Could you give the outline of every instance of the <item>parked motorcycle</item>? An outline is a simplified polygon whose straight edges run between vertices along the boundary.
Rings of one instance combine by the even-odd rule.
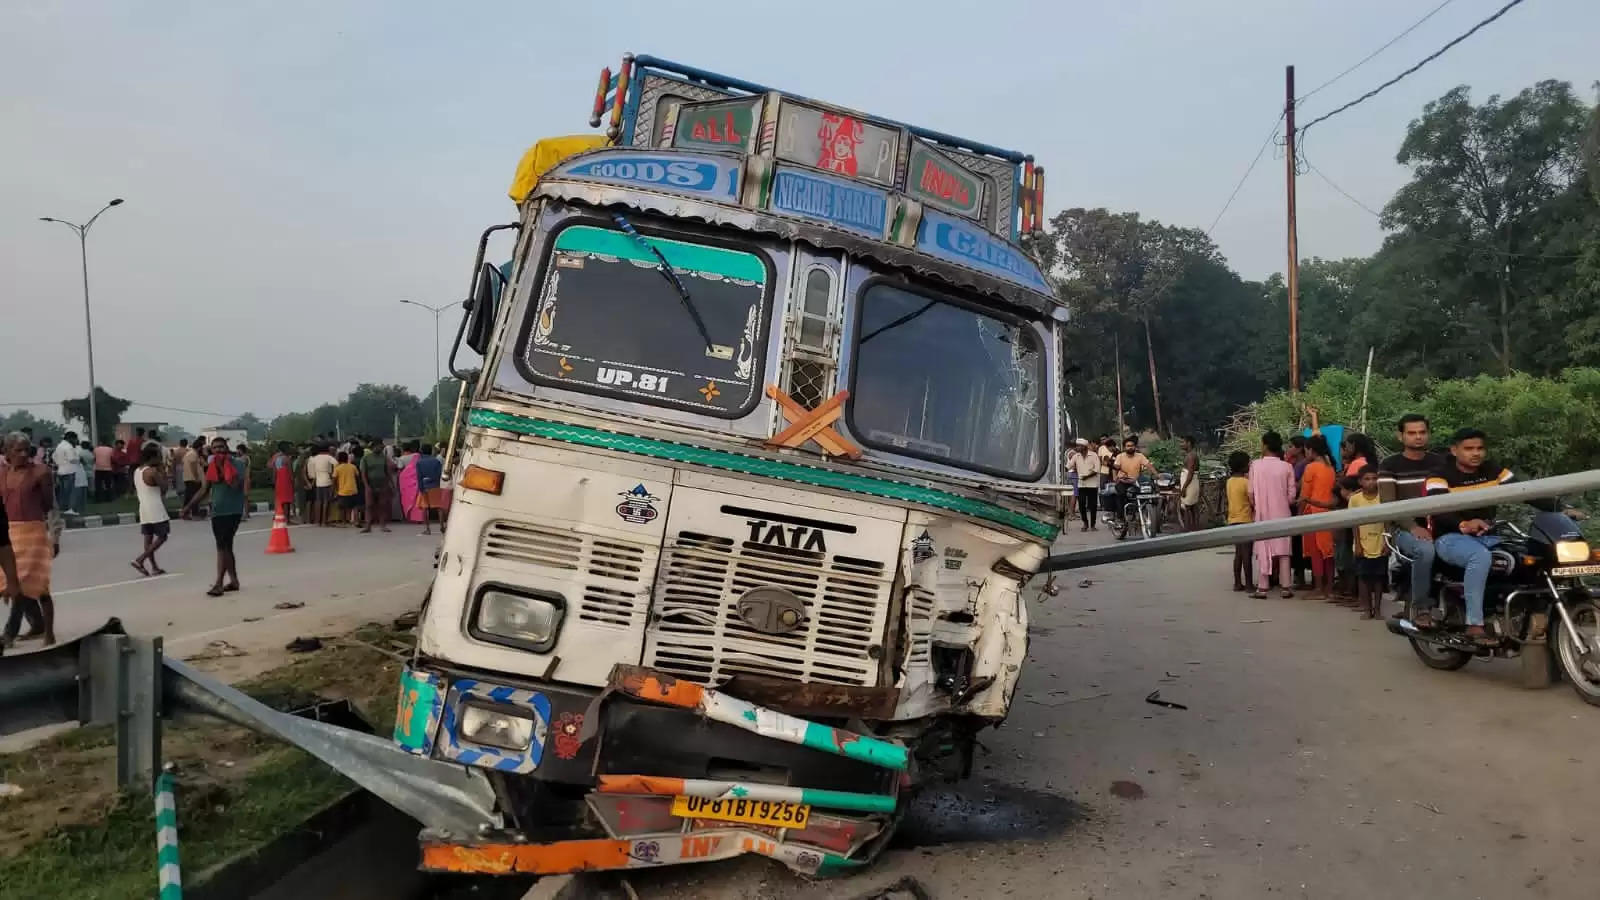
[[[1493,533],[1503,539],[1492,550],[1493,562],[1485,593],[1484,620],[1493,643],[1481,644],[1466,636],[1462,569],[1440,561],[1435,564],[1428,606],[1408,597],[1404,613],[1388,620],[1389,631],[1407,638],[1419,659],[1430,668],[1451,671],[1462,668],[1475,657],[1520,659],[1525,687],[1549,686],[1559,669],[1586,703],[1600,706],[1600,609],[1583,578],[1600,574],[1600,552],[1592,552],[1573,520],[1557,512],[1539,512],[1526,532],[1509,523],[1497,524]],[[1437,610],[1442,604],[1443,619],[1426,628],[1413,620],[1422,608]],[[1411,562],[1390,541],[1390,551],[1406,565]],[[1397,583],[1409,584],[1409,573],[1400,572]]]
[[[1154,537],[1160,530],[1163,515],[1161,494],[1155,479],[1146,474],[1141,476],[1129,488],[1127,494],[1128,498],[1119,513],[1108,520],[1108,526],[1117,540],[1124,540],[1131,530],[1136,530],[1145,538]]]

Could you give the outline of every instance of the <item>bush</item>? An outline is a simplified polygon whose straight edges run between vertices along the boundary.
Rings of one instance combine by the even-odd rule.
[[[1491,455],[1527,478],[1586,470],[1600,464],[1600,368],[1572,368],[1551,379],[1522,374],[1429,381],[1419,397],[1398,380],[1374,375],[1368,394],[1367,431],[1385,451],[1394,449],[1393,426],[1404,413],[1418,412],[1429,417],[1437,447],[1443,448],[1454,431],[1471,425],[1488,433]],[[1302,412],[1307,404],[1316,405],[1324,422],[1356,427],[1360,409],[1361,375],[1347,370],[1329,369],[1319,374],[1300,395],[1277,391],[1254,405],[1258,427],[1232,436],[1225,449],[1258,453],[1261,431],[1272,429],[1286,435],[1300,431],[1309,422]]]

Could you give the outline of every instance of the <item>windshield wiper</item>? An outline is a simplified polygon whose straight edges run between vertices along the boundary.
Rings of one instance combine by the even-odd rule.
[[[660,250],[639,234],[633,226],[621,214],[613,214],[612,218],[621,230],[636,242],[655,256],[658,261],[657,270],[675,289],[684,307],[691,317],[705,345],[707,355],[719,359],[730,359],[732,355],[732,347],[720,347],[713,342],[708,329],[689,292],[664,255]]]

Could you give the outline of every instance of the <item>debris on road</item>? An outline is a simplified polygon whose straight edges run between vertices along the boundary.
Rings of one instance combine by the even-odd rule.
[[[1146,696],[1145,702],[1155,705],[1178,710],[1188,710],[1187,706],[1183,704],[1161,699],[1159,690],[1155,690]]]
[[[250,623],[262,621],[262,617],[244,617],[241,621],[244,623]]]
[[[420,611],[410,611],[399,616],[393,620],[393,627],[399,630],[410,630],[415,628],[419,624],[420,616]]]
[[[295,601],[284,601],[275,604],[274,609],[284,610],[297,609],[305,606],[305,602]]]
[[[285,649],[291,652],[301,653],[312,652],[321,649],[323,645],[320,639],[313,637],[296,637],[285,646]]]
[[[1249,619],[1245,620],[1241,620],[1239,624],[1257,624],[1270,623],[1272,619]]]
[[[19,786],[13,784],[0,782],[0,798],[4,798],[17,796],[23,793],[23,789]]]
[[[1429,811],[1436,815],[1442,815],[1443,813],[1435,806],[1431,804],[1427,804],[1416,801],[1413,801],[1414,805]]]
[[[1110,793],[1118,798],[1128,800],[1137,800],[1145,797],[1145,791],[1139,783],[1126,780],[1116,780],[1111,783]]]
[[[208,642],[204,648],[194,654],[184,657],[186,661],[206,660],[241,656],[248,655],[248,652],[224,640],[219,639]]]
[[[1087,588],[1092,587],[1094,583],[1093,579],[1086,579],[1079,580],[1077,587],[1082,588]]]
[[[1059,691],[1052,691],[1044,695],[1027,695],[1023,697],[1025,701],[1052,708],[1069,703],[1085,701],[1111,696],[1110,692],[1101,692],[1081,697],[1072,697],[1064,696],[1069,692],[1063,690]]]
[[[912,877],[905,877],[883,888],[861,896],[856,900],[931,900],[932,896],[918,880]]]

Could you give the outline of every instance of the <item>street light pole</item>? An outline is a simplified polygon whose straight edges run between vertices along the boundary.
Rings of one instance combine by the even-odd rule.
[[[80,240],[80,255],[82,271],[89,383],[88,406],[88,445],[92,450],[99,442],[96,395],[97,382],[95,378],[92,339],[92,328],[86,243],[87,233],[94,223],[106,210],[123,203],[121,197],[111,200],[98,212],[82,225],[51,217],[41,217],[41,221],[60,223],[74,230]]]
[[[435,396],[435,436],[442,432],[442,422],[441,399],[438,387],[441,378],[439,341],[440,335],[440,317],[442,312],[458,305],[458,303],[448,303],[435,307],[414,300],[401,299],[399,303],[417,306],[430,312],[434,315],[435,329],[434,339],[435,377],[432,391]]]

